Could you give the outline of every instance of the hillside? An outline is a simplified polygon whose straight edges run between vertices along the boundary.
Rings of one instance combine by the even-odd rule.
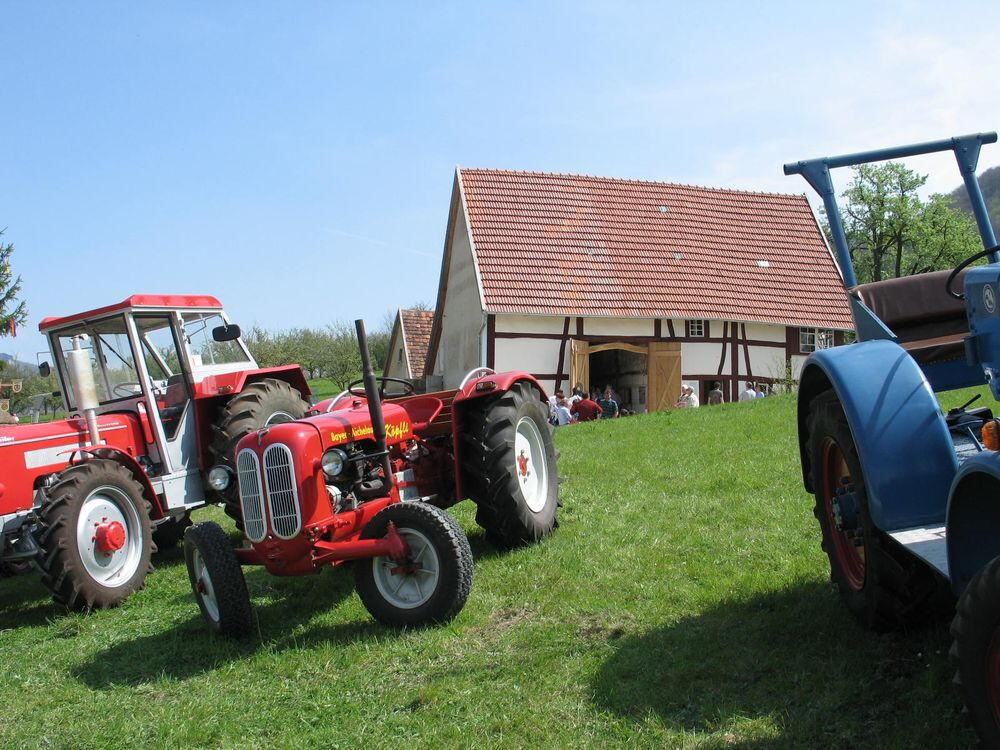
[[[979,175],[979,181],[991,220],[995,230],[1000,229],[1000,165],[986,170]],[[964,186],[960,186],[949,194],[952,200],[953,205],[971,215],[971,206]]]
[[[502,553],[484,539],[468,502],[453,509],[469,534],[476,559],[475,582],[467,607],[450,626],[400,633],[375,625],[354,593],[349,571],[331,570],[314,577],[282,579],[249,568],[246,575],[258,618],[259,638],[241,645],[209,635],[195,606],[180,552],[161,553],[146,588],[118,609],[87,616],[63,614],[33,576],[0,582],[0,742],[0,746],[105,747],[518,747],[969,747],[973,739],[953,700],[946,622],[905,634],[875,636],[858,628],[832,591],[809,496],[802,490],[794,430],[795,398],[787,396],[747,403],[568,426],[557,430],[564,505],[556,534],[535,547]],[[196,515],[229,523],[215,508]]]

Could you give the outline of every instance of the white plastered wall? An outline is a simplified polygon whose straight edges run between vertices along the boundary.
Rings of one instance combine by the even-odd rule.
[[[482,338],[486,336],[483,311],[464,212],[459,211],[455,225],[451,248],[451,254],[438,350],[436,370],[444,376],[444,388],[456,387],[468,371],[485,363],[481,362]]]
[[[499,333],[534,333],[549,334],[561,336],[565,325],[565,316],[539,315],[535,316],[525,315],[508,315],[498,314],[495,318],[495,331]],[[575,331],[575,322],[571,327],[571,336]]]
[[[583,318],[583,330],[585,336],[654,336],[654,319],[617,318]],[[575,325],[571,330],[571,336],[575,331]]]
[[[555,339],[521,338],[496,338],[495,343],[495,367],[497,371],[520,370],[530,373],[553,374],[558,371],[559,361],[560,341]],[[563,370],[568,371],[568,360],[569,354],[567,345]]]
[[[402,333],[399,327],[398,316],[394,335],[393,346],[387,357],[384,375],[389,377],[410,378],[410,373],[406,355],[404,349],[404,345]]]

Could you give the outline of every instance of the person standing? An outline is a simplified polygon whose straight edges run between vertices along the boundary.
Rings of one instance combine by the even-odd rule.
[[[746,384],[745,389],[739,395],[739,400],[740,402],[753,400],[757,398],[756,391],[752,382],[748,381]]]
[[[570,410],[572,415],[576,416],[577,420],[581,422],[588,421],[592,421],[598,419],[602,411],[597,401],[588,394],[584,394],[581,399],[571,406]]]
[[[764,390],[764,386],[761,384],[757,384],[755,396],[756,398],[761,399],[765,398],[766,394]]]
[[[616,418],[619,416],[619,406],[616,400],[613,398],[610,386],[607,386],[602,397],[598,399],[597,403],[600,407],[602,412],[601,419]]]
[[[712,391],[711,389],[707,396],[707,405],[718,405],[724,403],[724,395],[721,389],[721,383],[717,381],[713,383]]]

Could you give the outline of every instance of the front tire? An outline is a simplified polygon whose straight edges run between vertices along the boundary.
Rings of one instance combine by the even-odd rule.
[[[557,525],[557,508],[559,504],[559,483],[556,463],[558,458],[548,420],[548,408],[540,401],[537,389],[522,380],[500,397],[486,403],[470,405],[464,421],[462,465],[464,487],[477,506],[476,521],[499,546],[512,547],[533,543],[550,534]]]
[[[238,639],[249,635],[252,630],[252,608],[243,572],[229,539],[220,526],[213,522],[202,522],[189,528],[185,535],[184,553],[189,577],[196,600],[204,618],[213,631],[225,636]]]
[[[816,397],[811,404],[809,416],[809,453],[815,499],[814,513],[822,530],[822,546],[830,561],[831,578],[845,604],[865,627],[880,632],[916,624],[926,619],[932,611],[939,585],[929,569],[897,548],[895,542],[875,526],[870,516],[864,475],[847,419],[837,395],[831,390]]]
[[[473,558],[466,535],[450,515],[438,508],[424,503],[408,502],[390,505],[374,517],[362,532],[361,539],[375,539],[385,536],[392,522],[409,545],[410,553],[406,561],[395,561],[386,557],[356,560],[354,564],[356,587],[362,602],[376,620],[389,627],[412,627],[447,622],[454,618],[463,607],[471,589],[473,573]]]
[[[984,746],[988,748],[1000,748],[1000,558],[996,558],[973,578],[959,599],[951,630],[954,639],[951,656],[957,667],[956,681],[968,710],[970,719]]]
[[[248,385],[228,402],[219,415],[212,429],[213,438],[209,448],[215,463],[227,466],[235,472],[234,453],[237,443],[247,434],[266,426],[301,419],[309,408],[309,404],[296,389],[287,382],[273,378],[265,378]],[[234,520],[239,530],[243,530],[242,513],[236,479],[221,494],[226,514]]]
[[[128,469],[115,461],[106,459],[90,459],[64,469],[40,510],[40,527],[39,542],[43,552],[39,559],[43,583],[52,591],[55,601],[75,610],[85,611],[117,606],[131,594],[143,587],[147,573],[152,570],[150,559],[153,546],[150,519],[150,505],[141,487]]]

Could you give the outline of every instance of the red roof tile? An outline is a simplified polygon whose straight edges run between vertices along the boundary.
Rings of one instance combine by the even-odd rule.
[[[767,194],[621,179],[484,169],[459,169],[487,312],[596,316],[704,318],[829,327],[845,329],[854,327],[840,277],[804,195]]]
[[[427,351],[431,335],[434,316],[434,311],[414,309],[400,309],[400,318],[402,325],[405,347],[412,379],[423,377],[425,367]]]

